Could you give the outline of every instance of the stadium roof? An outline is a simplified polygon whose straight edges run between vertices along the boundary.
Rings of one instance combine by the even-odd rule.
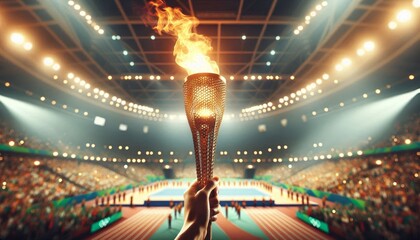
[[[394,71],[412,73],[419,62],[419,54],[412,54],[402,60],[398,58],[401,54],[419,52],[418,42],[419,36],[417,9],[413,8],[410,1],[359,0],[355,1],[260,0],[206,1],[166,1],[168,6],[180,8],[185,14],[197,17],[201,24],[194,30],[211,38],[213,50],[211,57],[218,62],[222,74],[229,80],[231,75],[234,79],[228,82],[228,111],[238,113],[242,109],[272,101],[296,91],[328,72],[332,76],[336,71],[334,66],[344,58],[349,58],[357,70],[342,76],[354,80],[362,77],[362,72],[380,69],[389,62],[396,61]],[[146,1],[122,0],[60,1],[34,0],[3,0],[0,4],[1,21],[7,32],[20,31],[33,41],[33,50],[59,59],[63,71],[74,72],[86,79],[90,84],[129,101],[165,111],[182,110],[182,85],[186,72],[175,63],[173,53],[174,37],[167,35],[158,35],[144,19]],[[374,55],[357,59],[356,51],[368,40],[374,41],[376,47]],[[394,19],[400,9],[409,9],[413,12],[409,24],[399,23]],[[17,65],[28,65],[13,53],[3,52],[7,60],[16,61]],[[398,29],[390,30],[387,26],[390,21],[398,23]],[[150,80],[150,76],[159,77],[161,81]],[[33,57],[34,65],[41,60]],[[125,76],[131,76],[132,80],[124,80]],[[273,76],[274,80],[266,80],[267,76]],[[6,69],[2,69],[1,74],[6,74]],[[171,75],[176,80],[170,81]]]
[[[296,0],[207,0],[193,1],[167,0],[167,6],[180,8],[184,14],[195,16],[200,22],[195,31],[212,39],[213,50],[210,57],[218,62],[221,74],[227,79],[228,94],[225,118],[246,121],[241,124],[222,124],[223,131],[220,135],[221,148],[234,152],[238,150],[275,147],[279,144],[305,143],[310,149],[320,134],[310,136],[310,131],[318,129],[320,122],[331,124],[334,115],[340,115],[339,109],[344,106],[382,99],[419,88],[420,45],[419,10],[416,1],[366,0],[343,1],[339,0],[320,1]],[[121,0],[58,1],[48,0],[1,0],[0,5],[0,32],[3,37],[0,41],[0,93],[5,94],[4,85],[11,82],[14,90],[21,92],[24,97],[40,99],[57,107],[77,112],[78,116],[89,118],[89,125],[84,129],[87,139],[97,133],[87,131],[99,109],[113,111],[99,115],[107,118],[107,125],[117,129],[120,123],[131,123],[120,116],[141,117],[146,122],[150,120],[157,121],[150,135],[123,137],[96,137],[105,144],[130,144],[136,139],[146,148],[172,149],[172,143],[184,149],[191,141],[186,124],[180,132],[177,125],[173,125],[174,135],[166,138],[164,126],[158,123],[184,114],[182,92],[183,81],[188,73],[175,63],[173,52],[175,41],[173,36],[157,34],[152,27],[154,23],[144,19],[147,1]],[[134,120],[128,130],[142,128]],[[268,133],[257,135],[257,126],[264,132],[264,123]],[[331,145],[338,144],[335,136],[330,138]],[[309,122],[318,116],[322,121]],[[237,134],[232,142],[231,133]],[[126,115],[111,115],[116,112]],[[88,116],[83,114],[86,109]]]

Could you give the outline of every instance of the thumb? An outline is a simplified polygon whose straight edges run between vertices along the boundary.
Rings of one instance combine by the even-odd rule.
[[[212,191],[213,190],[217,187],[216,180],[217,179],[213,179],[211,180],[210,180],[207,184],[201,191],[205,192],[207,195],[211,195],[210,194]]]
[[[184,194],[184,196],[189,195],[187,196],[192,196],[196,194],[197,191],[199,186],[199,182],[197,180],[193,182],[189,187]]]

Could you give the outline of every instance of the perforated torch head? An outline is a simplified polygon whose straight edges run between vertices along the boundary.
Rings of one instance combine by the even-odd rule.
[[[223,117],[226,97],[226,80],[218,74],[208,73],[193,74],[188,76],[184,84],[184,98],[185,110],[193,138],[196,162],[196,170],[197,176],[200,186],[205,186],[209,180],[213,177],[214,156],[219,128]]]

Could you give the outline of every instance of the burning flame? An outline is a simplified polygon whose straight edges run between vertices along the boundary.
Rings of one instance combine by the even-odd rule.
[[[211,44],[211,40],[203,35],[192,32],[192,29],[198,26],[199,22],[197,18],[190,16],[184,15],[179,8],[175,8],[167,7],[163,0],[157,0],[149,2],[154,14],[158,17],[157,25],[153,28],[160,34],[164,32],[170,35],[177,37],[177,40],[174,47],[174,54],[176,63],[187,71],[189,75],[197,73],[212,73],[219,74],[219,68],[216,62],[209,57],[208,54],[212,49]]]

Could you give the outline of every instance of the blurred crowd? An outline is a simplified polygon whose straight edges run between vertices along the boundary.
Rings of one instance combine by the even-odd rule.
[[[243,176],[244,171],[243,166],[239,167],[237,164],[231,163],[223,163],[219,162],[216,164],[214,164],[213,174],[220,177],[227,178],[242,178]],[[196,178],[196,166],[194,162],[193,163],[189,162],[191,163],[185,163],[177,164],[172,166],[176,175],[177,178]]]
[[[60,160],[52,159],[45,161],[45,164],[54,171],[54,172],[64,176],[69,180],[78,184],[84,187],[90,191],[95,191],[105,189],[107,189],[118,186],[124,186],[135,182],[125,177],[118,173],[107,168],[102,165],[86,162],[82,162],[79,160]],[[123,166],[120,164],[119,168],[123,169]]]
[[[420,235],[418,224],[420,217],[420,166],[419,162],[420,152],[412,152],[395,155],[387,155],[371,157],[362,157],[355,159],[345,159],[335,162],[323,163],[303,171],[296,176],[289,178],[289,183],[310,188],[316,188],[341,195],[366,201],[366,207],[363,211],[352,205],[345,206],[337,204],[323,208],[315,208],[307,210],[311,216],[327,222],[339,236],[348,239],[419,239]]]
[[[24,134],[21,132],[15,129],[12,125],[5,121],[0,121],[0,144],[5,144],[11,146],[16,146],[29,148],[34,149],[51,151],[55,151],[59,149],[64,152],[73,152],[75,153],[80,152],[80,147],[69,145],[68,143],[64,143],[61,138],[57,138],[43,139]]]
[[[28,209],[19,205],[15,205],[11,206],[2,204],[0,215],[0,239],[32,239],[36,240],[47,239],[76,239],[85,235],[89,232],[91,224],[122,210],[120,207],[108,207],[91,206],[89,207],[84,204],[72,204],[62,207],[54,207],[51,202],[44,201]]]
[[[4,155],[0,155],[0,239],[71,239],[77,235],[86,233],[92,223],[117,211],[115,208],[93,206],[89,207],[84,204],[71,203],[63,207],[53,207],[53,201],[108,188],[123,186],[135,182],[102,166],[96,164],[71,160],[46,159],[27,157],[19,157]]]

